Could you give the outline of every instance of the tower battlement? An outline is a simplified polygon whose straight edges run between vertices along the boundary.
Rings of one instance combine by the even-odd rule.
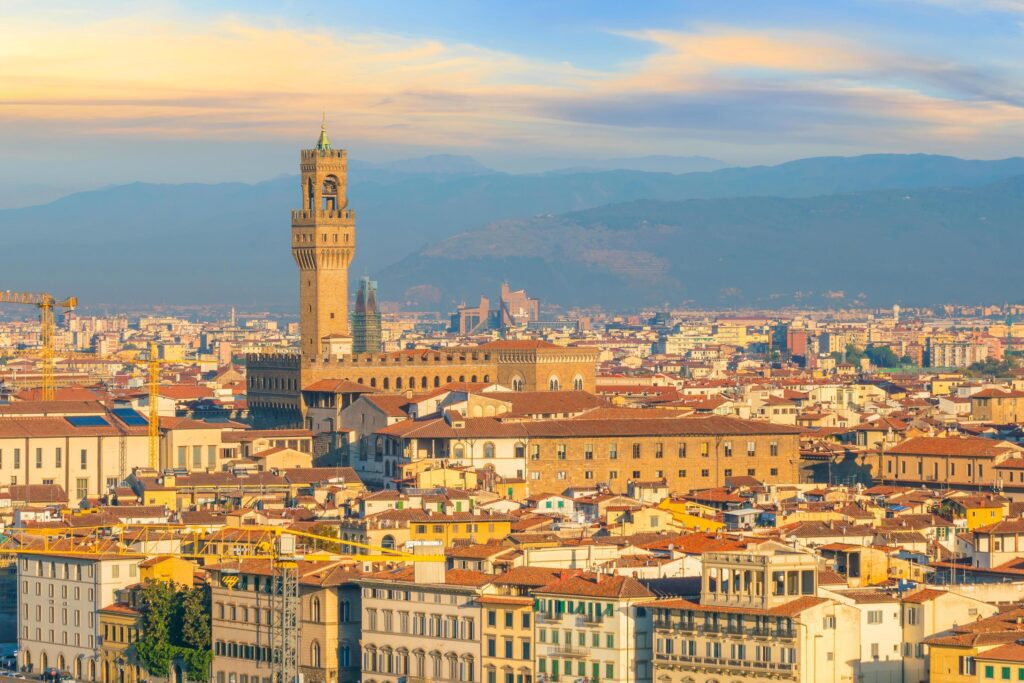
[[[315,159],[323,159],[327,160],[334,159],[341,161],[347,160],[347,150],[341,149],[328,149],[324,150],[314,149],[305,149],[301,151],[301,160],[304,162],[308,161],[311,162]]]
[[[333,220],[354,221],[355,217],[355,212],[350,209],[330,210],[316,209],[301,209],[297,210],[292,210],[292,220],[293,224],[313,224],[318,221],[327,220]]]

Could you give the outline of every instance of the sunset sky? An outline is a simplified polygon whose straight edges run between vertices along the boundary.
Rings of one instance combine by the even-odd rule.
[[[529,170],[591,158],[655,154],[706,155],[737,164],[770,163],[812,155],[881,152],[934,152],[977,158],[1013,157],[1024,150],[1024,0],[735,1],[427,2],[40,2],[0,1],[0,186],[0,205],[17,204],[12,192],[26,198],[126,181],[253,181],[295,171],[296,148],[313,142],[324,110],[333,140],[364,160],[384,160],[439,152],[468,154],[502,170]]]

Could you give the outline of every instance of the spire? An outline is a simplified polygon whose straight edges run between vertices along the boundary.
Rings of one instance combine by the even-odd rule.
[[[332,147],[326,131],[326,114],[324,111],[322,118],[321,132],[316,147],[316,149],[321,152],[332,150]]]
[[[377,313],[376,294],[376,281],[369,281],[368,290],[366,301],[366,311],[369,313]]]
[[[364,277],[357,292],[357,296],[355,306],[355,311],[358,315],[366,312],[366,281]]]

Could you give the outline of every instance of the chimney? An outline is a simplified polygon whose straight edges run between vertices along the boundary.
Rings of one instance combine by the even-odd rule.
[[[446,577],[446,567],[444,561],[422,560],[414,563],[414,581],[418,584],[444,584]],[[413,554],[420,556],[436,555],[443,557],[443,545],[439,542],[424,542],[413,547]]]

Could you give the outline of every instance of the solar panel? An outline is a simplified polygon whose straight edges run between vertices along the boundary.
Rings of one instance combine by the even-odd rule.
[[[135,410],[130,408],[118,408],[111,411],[114,415],[128,426],[148,426],[148,420]]]
[[[97,427],[110,426],[106,419],[100,416],[88,415],[90,416],[73,416],[64,418],[73,426],[76,427]]]

